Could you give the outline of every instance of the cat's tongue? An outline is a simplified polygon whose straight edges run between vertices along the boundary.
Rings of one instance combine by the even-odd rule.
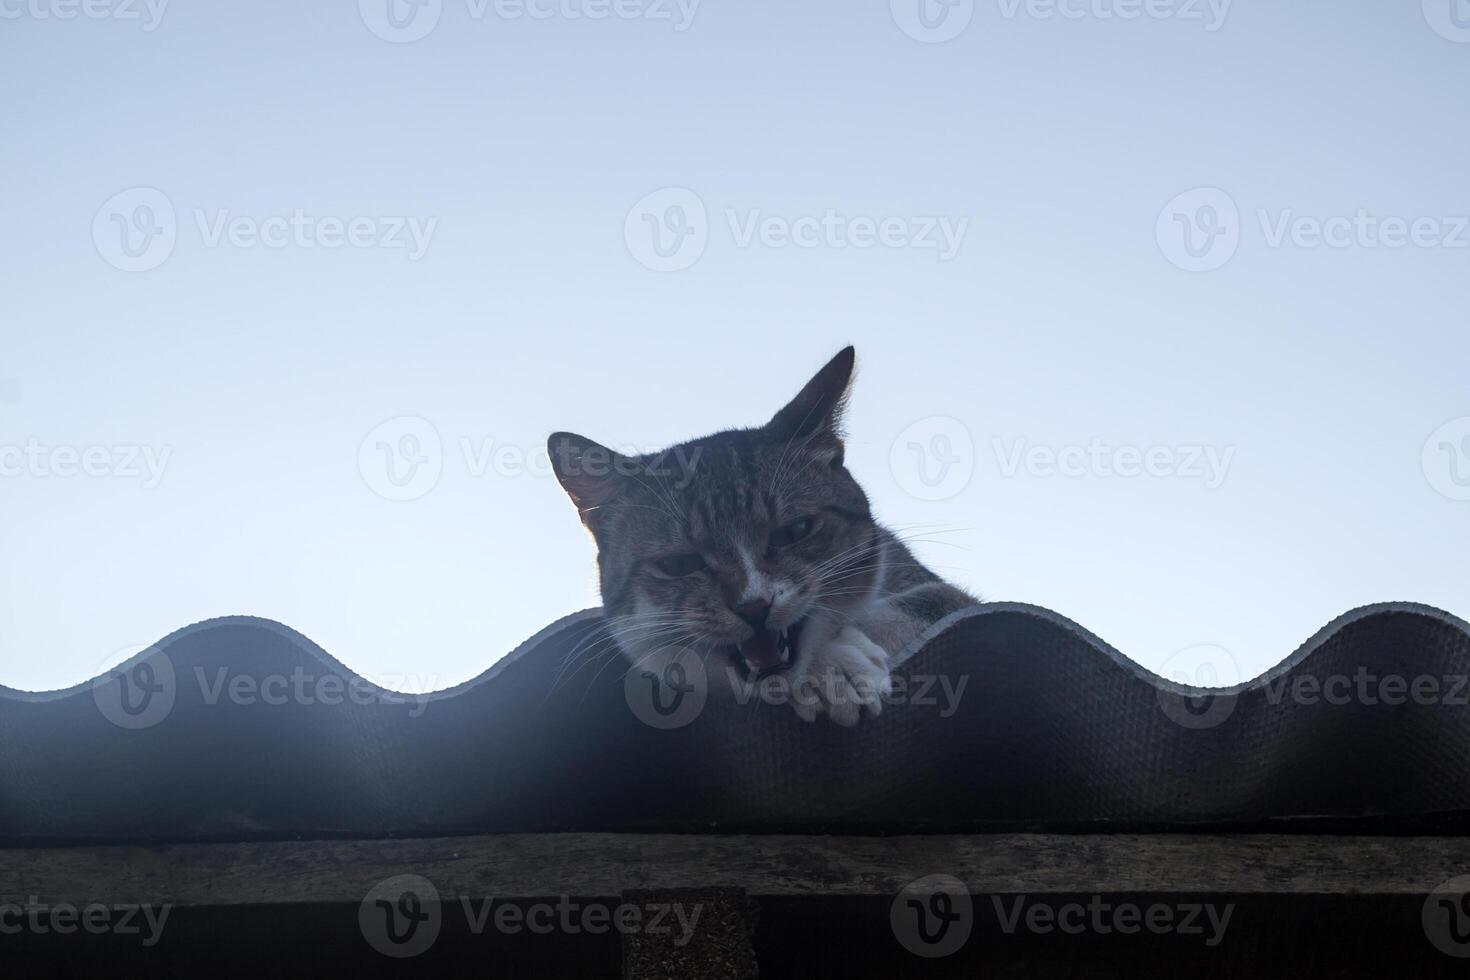
[[[760,629],[753,637],[740,644],[740,653],[751,667],[759,669],[768,669],[783,664],[784,660],[778,645],[778,633]]]

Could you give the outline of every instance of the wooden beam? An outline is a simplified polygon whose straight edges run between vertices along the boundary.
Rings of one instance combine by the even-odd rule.
[[[225,906],[306,902],[358,902],[377,883],[399,874],[428,877],[443,897],[518,898],[549,896],[615,897],[630,890],[738,889],[751,896],[893,896],[915,877],[943,873],[962,880],[973,893],[1121,893],[1426,894],[1446,878],[1470,871],[1470,838],[1285,835],[1057,835],[1029,834],[856,837],[769,835],[518,834],[445,838],[0,849],[0,902],[169,903],[178,906]]]

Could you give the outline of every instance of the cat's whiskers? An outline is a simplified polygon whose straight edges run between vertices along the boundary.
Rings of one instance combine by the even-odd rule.
[[[548,693],[548,698],[564,685],[574,679],[587,664],[594,662],[601,651],[594,651],[591,656],[578,658],[580,654],[596,644],[611,642],[608,647],[615,651],[622,646],[623,639],[636,639],[642,642],[658,638],[666,634],[672,635],[683,629],[682,618],[669,617],[664,619],[634,622],[614,623],[608,621],[578,642],[563,658],[562,663]],[[575,668],[567,675],[567,668],[575,663]]]

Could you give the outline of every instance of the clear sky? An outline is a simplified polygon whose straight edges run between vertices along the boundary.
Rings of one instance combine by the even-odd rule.
[[[555,428],[641,449],[765,418],[843,343],[860,351],[849,460],[884,519],[918,537],[921,556],[984,596],[1051,606],[1156,670],[1201,644],[1225,649],[1245,677],[1276,663],[1335,615],[1373,600],[1416,599],[1470,616],[1470,331],[1467,327],[1470,10],[1463,2],[1116,0],[777,2],[773,0],[368,0],[323,4],[0,0],[0,568],[0,683],[35,691],[78,683],[114,656],[203,618],[247,612],[289,623],[359,671],[435,689],[474,676],[550,620],[596,602],[590,542],[536,453]]]

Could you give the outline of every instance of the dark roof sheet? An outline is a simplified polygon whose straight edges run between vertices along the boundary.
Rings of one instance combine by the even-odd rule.
[[[802,723],[788,707],[712,699],[668,729],[638,701],[644,682],[612,650],[595,609],[554,623],[472,682],[422,698],[398,696],[366,683],[305,637],[277,623],[248,617],[213,620],[178,631],[92,683],[40,695],[0,688],[0,843],[305,838],[559,831],[803,831],[844,833],[1011,830],[1286,829],[1456,832],[1470,824],[1470,627],[1448,613],[1413,604],[1383,604],[1342,615],[1265,676],[1202,698],[1145,670],[1067,619],[1040,608],[999,602],[958,614],[936,628],[896,672],[910,681],[907,698],[852,729]],[[934,704],[921,703],[916,677],[966,685],[953,705],[933,685]]]

